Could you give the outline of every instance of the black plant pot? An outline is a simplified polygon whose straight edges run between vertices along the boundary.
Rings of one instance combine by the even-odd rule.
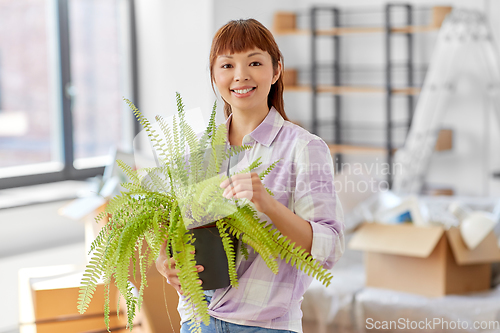
[[[230,280],[228,270],[228,260],[226,255],[218,228],[214,224],[205,226],[189,230],[193,235],[195,239],[194,245],[196,250],[195,255],[196,264],[204,266],[204,271],[200,272],[199,275],[202,282],[202,288],[205,290],[224,288],[230,285]],[[236,245],[236,238],[232,237],[233,244]]]

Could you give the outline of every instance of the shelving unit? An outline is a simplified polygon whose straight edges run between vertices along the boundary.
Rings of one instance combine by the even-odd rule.
[[[308,35],[315,31],[317,35],[329,35],[327,36],[340,35],[374,33],[383,33],[387,32],[387,27],[374,26],[370,27],[341,27],[339,26],[328,29],[298,29],[296,26],[296,14],[293,12],[279,12],[275,14],[280,17],[274,21],[273,32],[278,35],[282,35],[291,34],[295,35],[299,34]],[[420,26],[411,25],[411,18],[407,26],[393,27],[390,28],[390,32],[395,33],[415,33],[428,32],[438,30],[447,14],[451,11],[451,7],[441,7],[437,6],[432,8],[432,20],[428,25]],[[334,10],[339,11],[339,9],[335,7],[313,7],[310,11],[321,10]],[[389,4],[385,7],[404,6],[411,8],[411,5],[403,4]]]
[[[432,7],[432,20],[428,25],[422,26],[413,25],[413,7],[408,4],[387,4],[385,8],[385,26],[342,27],[339,17],[340,9],[336,7],[313,7],[309,9],[310,23],[310,29],[298,29],[296,13],[290,12],[279,12],[275,14],[273,30],[275,35],[311,35],[311,41],[310,49],[311,55],[311,85],[304,86],[285,84],[285,91],[300,92],[308,92],[312,94],[311,103],[311,112],[312,118],[311,131],[317,135],[320,124],[320,119],[318,119],[318,94],[329,94],[333,96],[333,118],[334,138],[330,145],[330,149],[335,158],[337,169],[342,163],[342,154],[386,154],[388,165],[392,165],[393,156],[396,147],[393,142],[393,132],[394,126],[392,102],[393,97],[398,95],[407,97],[408,114],[405,126],[410,128],[414,103],[414,96],[420,94],[420,88],[414,86],[413,73],[414,73],[413,52],[413,34],[438,30],[447,14],[451,11],[451,7]],[[372,34],[374,33],[385,33],[385,86],[347,86],[342,84],[340,74],[340,57],[341,39],[354,34]],[[350,145],[344,142],[342,132],[342,96],[349,94],[372,94],[386,94],[385,147],[357,146]],[[392,78],[394,64],[392,58],[393,49],[392,44],[392,38],[394,34],[405,35],[408,58],[404,64],[407,74],[405,86],[399,87],[394,86]],[[332,84],[328,85],[319,84],[318,79],[317,41],[325,37],[333,38],[333,58],[331,62],[333,67]],[[326,11],[331,13],[333,17],[331,28],[325,29],[318,28],[318,14]],[[393,10],[399,7],[405,10],[406,21],[404,26],[395,26],[393,22]],[[392,177],[389,173],[387,181],[391,184]],[[297,76],[293,73],[291,82]],[[287,75],[285,71],[285,80]]]
[[[317,92],[322,93],[335,94],[340,95],[352,93],[386,93],[387,89],[382,87],[366,86],[344,86],[322,85],[317,85]],[[416,87],[406,87],[402,88],[392,88],[392,94],[409,95],[418,95],[420,92],[420,88]],[[289,86],[285,88],[288,91],[307,92],[311,92],[313,91],[311,86]]]

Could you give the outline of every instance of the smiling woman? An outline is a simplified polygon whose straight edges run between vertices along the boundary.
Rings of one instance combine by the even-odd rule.
[[[256,48],[244,52],[218,56],[213,69],[214,80],[218,90],[225,102],[231,106],[231,111],[247,113],[249,112],[267,114],[269,107],[267,98],[272,84],[275,84],[279,78],[281,73],[281,61],[278,61],[277,66],[273,66],[273,61],[268,52]]]
[[[262,164],[245,173],[233,174],[237,165],[226,165],[220,171],[232,176],[218,185],[224,189],[222,196],[232,200],[245,200],[253,205],[259,218],[265,220],[270,230],[276,229],[292,243],[301,248],[302,253],[308,253],[321,266],[327,269],[331,268],[343,253],[343,227],[341,207],[335,192],[333,177],[333,162],[327,145],[323,140],[287,120],[283,102],[283,58],[271,33],[259,22],[253,19],[230,21],[217,32],[213,40],[210,56],[211,79],[224,101],[228,144],[232,146],[246,146],[241,160],[252,160],[258,158]],[[250,247],[247,254],[236,259],[236,269],[240,283],[238,288],[228,287],[205,291],[211,321],[208,326],[197,327],[191,320],[188,298],[181,297],[178,308],[183,322],[181,332],[209,333],[223,327],[229,332],[302,332],[300,304],[304,293],[312,279],[283,258],[279,259],[279,272],[275,275],[264,263],[266,259]],[[165,252],[160,252],[156,265],[160,272],[178,292],[183,293],[175,259],[169,258]],[[259,173],[272,164],[276,165],[263,180]]]
[[[274,106],[281,116],[286,120],[288,119],[284,110],[283,93],[284,86],[283,79],[281,74],[283,70],[283,57],[270,31],[257,21],[253,19],[246,20],[232,21],[233,24],[222,27],[216,34],[214,38],[210,53],[210,74],[212,79],[212,83],[217,83],[215,76],[219,68],[214,64],[222,59],[230,60],[237,53],[246,53],[247,62],[250,55],[263,57],[259,59],[253,61],[264,60],[271,60],[272,71],[269,72],[268,64],[264,63],[264,67],[268,68],[268,73],[272,75],[277,75],[276,81],[273,76],[272,86],[268,90],[261,86],[261,90],[267,90],[267,107]],[[225,100],[224,111],[226,118],[232,113],[231,104]],[[245,65],[252,66],[257,65],[250,61]],[[232,64],[228,64],[227,68],[231,68]],[[238,88],[234,83],[232,86]],[[224,65],[223,60],[220,65]],[[219,90],[223,98],[222,92]]]

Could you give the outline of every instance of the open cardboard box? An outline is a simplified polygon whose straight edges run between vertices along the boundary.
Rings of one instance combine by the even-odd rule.
[[[481,291],[489,289],[491,282],[491,263],[500,261],[500,251],[493,231],[472,252],[467,248],[457,228],[445,229],[437,226],[417,227],[409,223],[390,225],[375,223],[367,223],[360,227],[348,245],[352,249],[365,251],[366,286],[377,287],[418,294],[432,297]]]
[[[106,332],[106,326],[104,320],[104,284],[98,284],[92,300],[85,314],[79,314],[77,307],[81,280],[84,272],[83,267],[72,265],[63,265],[20,269],[19,275],[20,325],[20,333],[57,333],[80,332]],[[118,317],[116,313],[118,300],[122,313],[126,306],[124,299],[120,299],[116,288],[111,287],[109,295],[110,303],[110,327],[113,332],[130,332],[127,327],[127,318],[124,312]],[[135,318],[132,333],[146,333],[151,332],[150,325],[141,310]]]

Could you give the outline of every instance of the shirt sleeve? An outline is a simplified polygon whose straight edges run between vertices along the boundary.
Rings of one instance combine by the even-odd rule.
[[[311,224],[313,235],[311,254],[313,258],[317,260],[327,269],[331,269],[344,253],[344,234],[343,211],[335,190],[333,161],[328,147],[323,140],[317,138],[310,141],[297,155],[296,166],[296,175],[294,197],[294,212]]]

